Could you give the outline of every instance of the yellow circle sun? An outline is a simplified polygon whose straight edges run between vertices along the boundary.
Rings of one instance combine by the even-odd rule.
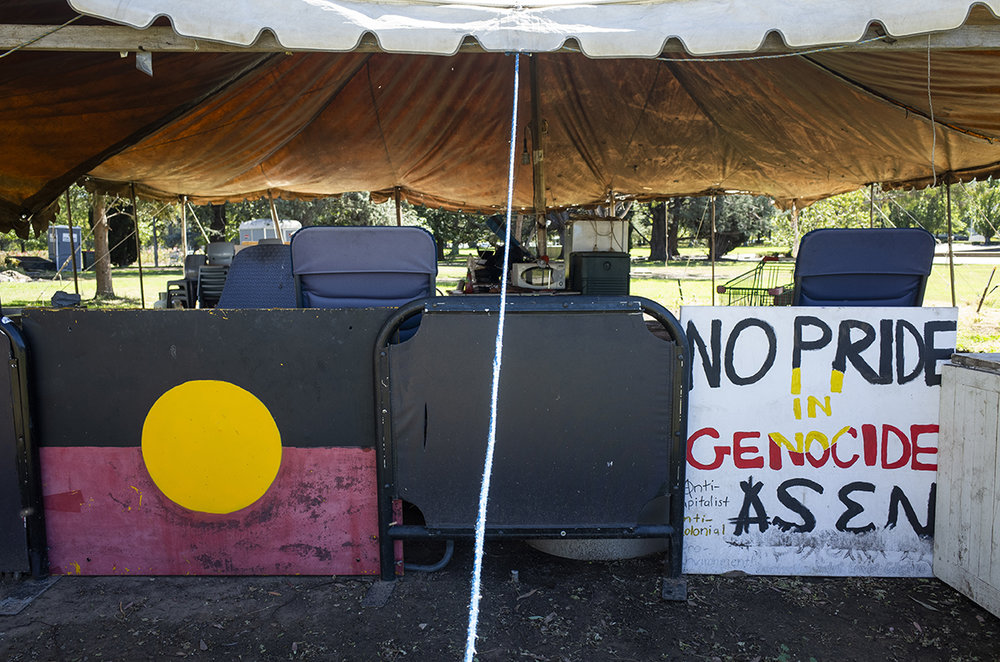
[[[149,410],[143,426],[141,444],[143,460],[154,483],[172,501],[190,510],[218,514],[230,513],[248,506],[263,496],[273,482],[280,466],[282,449],[279,431],[270,413],[261,401],[248,391],[228,382],[207,380],[184,382],[163,394]]]

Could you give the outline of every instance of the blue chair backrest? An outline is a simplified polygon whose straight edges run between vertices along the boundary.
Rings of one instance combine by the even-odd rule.
[[[802,237],[796,263],[794,305],[812,306],[922,306],[926,281],[932,268],[935,241],[931,234],[921,229],[837,229],[829,228],[811,231]]]
[[[417,227],[336,227],[306,227],[292,236],[291,245],[293,271],[299,293],[299,303],[302,307],[337,308],[397,307],[415,299],[429,296],[434,292],[437,272],[436,245],[430,233]]]
[[[256,309],[275,308],[296,308],[297,302],[291,264],[291,252],[289,246],[281,244],[247,246],[234,256],[217,308],[252,308]]]

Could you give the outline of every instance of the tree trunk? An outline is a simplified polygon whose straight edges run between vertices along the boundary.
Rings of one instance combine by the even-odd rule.
[[[651,224],[650,245],[650,261],[660,261],[664,262],[668,259],[667,244],[667,201],[652,202],[651,209],[652,220]]]
[[[446,240],[444,237],[437,235],[432,232],[432,237],[433,235],[436,251],[436,261],[443,261],[445,258],[445,250]]]
[[[113,288],[108,237],[109,228],[107,220],[106,197],[102,194],[94,193],[93,198],[93,234],[95,253],[96,298],[111,298],[115,296]]]
[[[681,198],[672,198],[669,203],[667,223],[667,235],[666,250],[668,258],[672,258],[679,257],[679,209],[681,202]]]

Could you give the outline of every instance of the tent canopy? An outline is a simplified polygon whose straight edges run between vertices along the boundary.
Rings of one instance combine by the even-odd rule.
[[[323,0],[11,0],[0,30],[8,49],[78,16],[86,16],[0,59],[0,129],[7,157],[0,164],[0,230],[44,228],[58,195],[81,176],[108,190],[133,183],[140,194],[169,200],[184,194],[199,203],[261,196],[310,197],[364,189],[387,195],[398,189],[410,202],[470,210],[492,210],[504,205],[514,59],[507,51],[535,52],[523,70],[516,151],[532,154],[530,71],[537,75],[547,202],[550,208],[598,204],[612,191],[644,200],[733,190],[771,195],[780,203],[801,205],[877,181],[889,186],[917,186],[1000,173],[1000,24],[995,17],[1000,1],[977,3],[961,0],[861,1],[668,0],[572,3],[555,0],[527,2],[334,2]],[[533,206],[532,166],[517,159],[515,205]],[[118,51],[153,50],[153,77],[142,73]]]
[[[148,28],[160,15],[168,18],[179,35],[247,46],[255,42],[262,30],[270,30],[285,48],[333,51],[353,51],[365,33],[372,33],[386,52],[455,55],[466,35],[474,38],[485,50],[501,52],[544,52],[559,49],[571,38],[591,57],[655,57],[661,53],[668,39],[677,38],[691,55],[756,51],[770,32],[780,34],[787,45],[796,48],[861,40],[872,21],[878,21],[889,35],[902,36],[954,29],[963,24],[973,3],[998,11],[998,0],[975,3],[968,0],[796,0],[640,0],[529,0],[514,3],[507,0],[437,0],[433,3],[412,0],[218,0],[208,3],[192,0],[68,0],[77,11],[138,28]]]

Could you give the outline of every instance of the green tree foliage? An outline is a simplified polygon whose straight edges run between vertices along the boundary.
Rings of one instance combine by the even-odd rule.
[[[650,237],[652,231],[653,215],[653,207],[660,204],[665,204],[662,202],[648,202],[646,203],[636,203],[632,205],[628,218],[632,226],[636,230],[633,233],[633,240],[636,245],[645,245]]]
[[[800,235],[814,229],[823,228],[869,227],[869,204],[867,191],[859,190],[819,201],[799,212],[799,231]],[[792,243],[790,220],[790,212],[785,211],[773,234],[774,238],[788,244]]]
[[[943,238],[947,232],[944,188],[886,191],[875,186],[873,207],[867,188],[822,200],[799,211],[799,235],[819,227],[922,227]],[[767,198],[742,195],[718,196],[715,200],[719,255],[741,244],[768,237],[772,242],[791,245],[793,239],[789,211],[777,211]],[[304,225],[396,225],[396,215],[393,201],[375,203],[366,191],[311,200],[274,200],[279,218],[298,220]],[[952,185],[953,230],[956,235],[979,234],[990,240],[1000,236],[1000,180],[988,180]],[[423,226],[432,232],[442,254],[450,247],[495,241],[482,216],[402,204],[402,224]],[[155,225],[157,246],[177,249],[181,246],[180,202],[137,200],[141,245],[152,247]],[[710,198],[681,198],[675,207],[681,237],[706,244],[710,233]],[[246,220],[271,217],[268,199],[225,204],[225,240],[237,240],[239,224]],[[83,249],[93,249],[89,219],[92,196],[84,188],[74,185],[69,190],[73,224],[83,228]],[[639,244],[651,237],[651,203],[636,203],[628,216],[638,232],[632,235]],[[20,241],[12,232],[0,236],[0,250],[15,252],[48,249],[45,235]],[[188,241],[194,251],[206,242],[189,209],[188,220]],[[192,206],[193,214],[207,231],[211,224],[211,209],[207,206]],[[60,198],[55,224],[69,224],[65,197]],[[525,222],[525,232],[530,236],[531,222]],[[115,198],[108,197],[109,206],[115,205]],[[131,200],[120,199],[126,206]]]
[[[723,255],[734,248],[752,241],[757,241],[769,235],[776,210],[769,198],[762,196],[738,195],[715,196],[716,212],[717,255]],[[711,235],[711,197],[686,197],[674,208],[681,232],[690,238],[708,241]]]
[[[944,189],[926,189],[921,191],[897,191],[887,192],[880,198],[876,192],[876,212],[874,222],[875,226],[906,228],[920,227],[934,234],[947,234],[947,219],[946,200]],[[955,213],[957,200],[953,200],[953,227],[958,225],[959,216]],[[954,227],[955,232],[959,231],[960,227]]]
[[[443,260],[445,253],[445,248],[450,246],[452,255],[456,255],[460,244],[472,245],[493,239],[494,235],[487,227],[484,216],[424,207],[416,207],[415,212],[420,224],[430,231],[434,238],[437,246],[438,258]]]
[[[654,229],[654,216],[662,209],[667,214],[665,233],[672,233],[671,225],[676,222],[678,232],[684,240],[707,244],[711,231],[710,209],[711,197],[684,197],[670,200],[633,204],[627,218],[635,229],[631,236],[636,245],[644,245],[652,241],[656,233]],[[719,255],[723,254],[742,244],[769,237],[776,222],[780,220],[780,213],[766,196],[734,195],[716,196],[716,220]],[[669,244],[669,236],[665,235],[661,240]],[[666,246],[669,253],[672,247]]]
[[[146,200],[139,198],[137,202],[138,207],[140,235],[144,247],[152,246],[154,233],[154,223],[156,227],[156,238],[160,246],[180,246],[180,212],[178,203]],[[58,225],[69,225],[71,219],[73,226],[82,227],[82,247],[86,250],[93,249],[91,214],[92,195],[82,187],[74,185],[69,188],[69,195],[72,217],[67,213],[65,195],[59,198],[59,208],[54,223]],[[131,207],[131,199],[109,196],[108,200],[109,210],[114,207]],[[29,240],[26,250],[46,249],[48,243],[45,236]],[[0,248],[12,250],[5,245],[6,235],[0,235]]]
[[[318,202],[314,218],[308,212],[304,214],[303,225],[340,225],[363,226],[396,225],[395,203],[391,201],[376,203],[372,201],[368,192],[343,193],[339,198],[326,198]],[[411,214],[406,213],[408,205],[402,205],[401,212],[403,224],[412,224],[414,220]]]
[[[953,197],[959,192],[964,202],[962,220],[967,226],[970,234],[976,233],[982,235],[988,242],[1000,237],[1000,180],[988,180],[953,186]]]
[[[69,188],[69,198],[71,207],[72,225],[86,228],[90,225],[88,221],[91,213],[92,199],[91,194],[82,187],[74,185]],[[67,212],[66,202],[67,198],[65,194],[59,199],[59,210],[56,215],[55,223],[59,225],[69,225],[70,216]],[[88,231],[84,230],[85,236]]]
[[[771,241],[778,245],[792,246],[801,235],[818,228],[834,228],[869,227],[869,210],[868,193],[863,189],[819,201],[804,209],[799,210],[798,229],[798,237],[794,237],[794,232],[791,222],[791,212],[787,210],[777,212],[773,220],[771,232]]]
[[[297,220],[305,226],[349,225],[354,226],[396,225],[395,203],[391,201],[380,203],[372,201],[369,192],[349,192],[339,196],[305,200],[293,200],[275,199],[276,214],[283,220]],[[240,223],[254,219],[271,217],[269,200],[265,199],[227,204],[227,239],[236,238]],[[404,203],[402,207],[403,225],[412,225],[417,221],[409,205]]]
[[[941,186],[919,190],[883,190],[875,186],[873,206],[871,202],[871,189],[863,189],[822,200],[801,211],[799,219],[800,235],[817,228],[830,227],[921,227],[943,239],[947,234],[947,199],[945,189]],[[982,181],[952,185],[951,194],[953,234],[960,236],[976,232],[989,239],[997,234],[1000,216],[1000,180],[987,179]],[[783,212],[783,221],[776,224],[774,238],[790,243],[791,235],[787,212]]]
[[[11,252],[19,252],[47,250],[48,245],[47,235],[32,236],[28,239],[22,241],[13,231],[0,235],[0,250]],[[86,246],[87,222],[90,206],[90,196],[84,188],[73,185],[69,188],[72,207],[73,226],[84,226],[84,246]],[[64,195],[59,200],[59,209],[53,222],[57,225],[68,225],[68,219],[66,211],[66,199]]]

